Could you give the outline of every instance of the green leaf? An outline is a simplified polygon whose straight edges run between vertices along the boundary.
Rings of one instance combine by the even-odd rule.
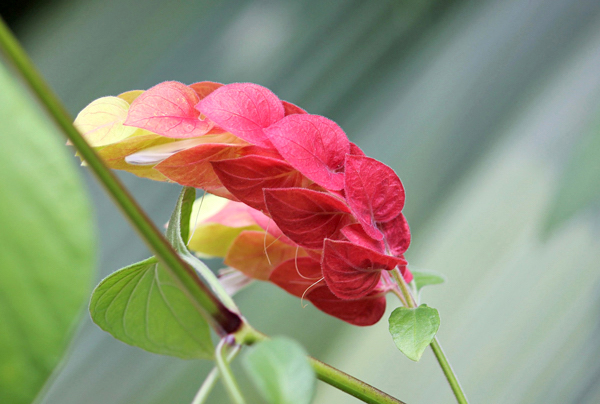
[[[218,297],[225,306],[238,314],[239,310],[232,299],[226,292],[212,271],[201,261],[188,250],[185,240],[189,240],[190,225],[191,223],[190,219],[194,208],[196,190],[192,187],[183,187],[175,209],[170,219],[166,236],[168,240],[185,261],[192,267]]]
[[[95,240],[90,204],[76,168],[62,137],[24,90],[11,76],[4,65],[0,64],[0,321],[0,403],[22,404],[31,402],[59,362],[71,338],[75,321],[81,316],[92,282]]]
[[[428,285],[432,285],[444,283],[446,281],[446,277],[444,275],[432,270],[416,270],[410,269],[413,275],[413,279],[416,285],[417,291]]]
[[[306,404],[310,403],[314,394],[316,380],[314,372],[307,359],[307,355],[303,348],[296,342],[288,338],[278,337],[271,340],[261,342],[252,348],[244,358],[243,363],[247,373],[266,400],[271,404]]]
[[[155,353],[187,358],[212,358],[214,349],[208,324],[203,315],[191,301],[178,284],[153,256],[146,260],[124,268],[112,274],[102,281],[94,291],[90,304],[90,313],[95,323],[119,340]],[[195,189],[186,187],[182,190],[175,209],[171,217],[167,231],[167,238],[187,262],[193,258],[182,241],[182,234],[187,237],[189,230],[189,217],[195,196]],[[204,265],[198,261],[195,266]]]
[[[181,192],[174,210],[169,221],[169,223],[166,234],[167,239],[179,253],[188,253],[185,240],[187,241],[189,237],[190,225],[190,217],[192,212],[192,208],[195,200],[195,189],[191,187],[184,187]]]
[[[424,351],[434,338],[440,325],[440,321],[438,311],[424,304],[416,308],[401,307],[394,310],[390,316],[389,321],[389,329],[397,348],[409,358],[414,361],[418,361],[421,357]]]

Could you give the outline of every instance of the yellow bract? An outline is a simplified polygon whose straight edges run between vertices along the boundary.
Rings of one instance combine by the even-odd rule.
[[[133,135],[138,129],[134,127],[124,126],[123,123],[126,119],[130,104],[122,98],[109,96],[100,98],[94,101],[84,108],[77,116],[74,122],[74,126],[80,131],[90,145],[94,147],[104,146],[116,143]]]
[[[245,219],[240,217],[239,227],[226,225],[219,223],[210,221],[211,217],[222,211],[231,201],[224,198],[209,194],[205,194],[205,196],[195,201],[192,212],[190,228],[193,233],[188,245],[189,249],[199,256],[204,257],[225,257],[230,246],[240,233],[246,230],[262,230],[259,226]]]

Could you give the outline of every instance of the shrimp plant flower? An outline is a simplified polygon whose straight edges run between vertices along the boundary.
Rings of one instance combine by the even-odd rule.
[[[138,176],[159,181],[168,181],[205,190],[209,195],[197,203],[201,213],[187,248],[200,256],[222,257],[226,265],[242,279],[255,279],[273,283],[291,294],[309,301],[320,310],[354,325],[365,326],[375,324],[384,315],[387,293],[399,290],[391,272],[398,269],[406,282],[413,280],[404,256],[410,242],[410,230],[403,213],[405,194],[401,181],[390,167],[364,154],[335,122],[322,116],[309,114],[297,106],[281,100],[267,88],[251,83],[222,84],[211,82],[201,82],[188,85],[169,80],[144,91],[134,91],[95,100],[78,114],[74,124],[111,168],[128,171]]]

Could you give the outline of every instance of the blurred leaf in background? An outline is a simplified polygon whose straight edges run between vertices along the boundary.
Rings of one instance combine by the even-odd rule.
[[[164,80],[237,82],[248,81],[267,86],[283,99],[335,120],[367,153],[396,169],[407,190],[406,214],[413,233],[413,244],[406,254],[410,264],[442,273],[449,279],[443,287],[423,289],[421,301],[440,310],[441,324],[438,335],[472,402],[551,403],[600,403],[600,320],[600,212],[591,190],[597,176],[593,163],[596,146],[591,137],[600,112],[600,4],[597,0],[433,1],[222,1],[172,2],[128,0],[64,0],[45,4],[14,24],[21,40],[73,114],[96,98],[133,89],[146,89]],[[430,352],[416,365],[395,349],[384,321],[371,328],[355,328],[328,317],[267,285],[257,283],[237,297],[242,311],[261,332],[295,337],[312,354],[411,403],[452,403],[452,395]],[[113,340],[86,319],[63,371],[49,387],[43,403],[189,403],[209,367],[197,363],[152,355]],[[102,276],[147,256],[147,252],[99,188],[90,184],[100,220]],[[166,222],[178,188],[123,175],[123,179],[158,224]],[[319,383],[314,403],[356,402]],[[542,238],[555,206],[568,211]],[[585,192],[561,191],[575,180]],[[212,402],[228,402],[223,392],[216,390]],[[390,312],[398,303],[390,299]]]
[[[28,95],[4,63],[0,63],[0,191],[0,403],[30,404],[63,356],[91,290],[94,264],[95,238],[90,206],[81,179],[77,176],[75,164],[69,162],[69,153],[60,134]]]

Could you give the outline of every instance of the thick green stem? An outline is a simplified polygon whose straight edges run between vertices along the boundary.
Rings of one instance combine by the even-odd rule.
[[[154,224],[149,219],[122,184],[88,144],[72,124],[72,119],[53,92],[47,85],[18,42],[0,18],[0,45],[2,50],[32,90],[48,113],[50,117],[68,138],[110,196],[158,259],[164,264],[166,269],[177,279],[179,279],[185,291],[201,308],[218,331],[223,335],[233,332],[238,329],[242,322],[239,316],[226,308],[210,291],[197,276],[194,270],[181,259]]]
[[[405,403],[377,389],[370,385],[343,372],[313,358],[308,357],[310,362],[317,375],[318,379],[329,384],[366,403],[375,404],[405,404]]]
[[[18,42],[0,17],[0,49],[14,66],[52,119],[71,142],[110,196],[152,251],[171,273],[173,277],[179,280],[191,299],[195,302],[208,314],[208,318],[217,332],[224,335],[240,331],[244,344],[250,344],[262,340],[265,336],[253,329],[237,314],[227,309],[221,302],[202,282],[196,275],[193,269],[182,260],[156,227],[149,219],[121,183],[105,165],[72,124],[72,119],[38,72]],[[375,404],[403,403],[398,400],[355,378],[330,366],[311,358],[311,363],[319,379],[365,402]]]

